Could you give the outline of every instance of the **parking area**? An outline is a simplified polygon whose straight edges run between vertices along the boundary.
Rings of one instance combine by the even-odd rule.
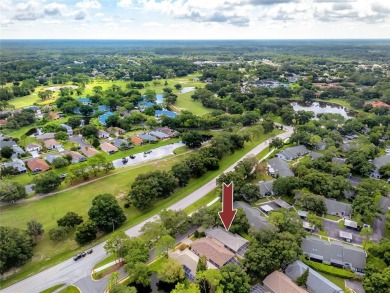
[[[185,145],[181,142],[177,142],[179,143],[176,143],[164,146],[151,150],[151,152],[147,154],[144,153],[140,153],[134,154],[134,158],[132,160],[129,156],[125,157],[127,159],[127,163],[121,159],[113,160],[113,164],[115,168],[120,168],[145,162],[162,158],[169,155],[173,155],[174,153],[173,152],[175,149]]]
[[[339,227],[339,223],[331,221],[325,219],[324,222],[324,227],[327,232],[329,237],[337,239],[341,241],[345,241],[345,239],[341,238],[340,235],[340,231],[342,231],[353,234],[352,235],[352,239],[351,243],[358,244],[362,244],[364,237],[360,236],[359,232],[357,230],[345,228],[341,228]]]

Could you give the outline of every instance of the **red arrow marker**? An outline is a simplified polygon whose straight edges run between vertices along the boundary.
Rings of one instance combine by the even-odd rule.
[[[226,230],[229,231],[231,225],[237,212],[237,210],[233,209],[233,182],[232,182],[228,185],[227,186],[224,182],[221,188],[223,188],[222,193],[222,211],[218,213],[223,223]]]

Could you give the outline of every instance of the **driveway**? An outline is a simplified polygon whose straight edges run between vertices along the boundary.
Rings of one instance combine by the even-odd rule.
[[[390,206],[390,198],[388,197],[382,197],[379,203],[380,206],[383,212],[383,214],[379,217],[374,219],[373,224],[373,234],[371,237],[371,239],[377,242],[381,241],[379,240],[385,237],[386,214]]]
[[[175,143],[157,148],[152,150],[150,154],[139,153],[135,154],[135,158],[133,159],[127,157],[128,161],[127,164],[123,164],[122,159],[118,159],[113,161],[112,162],[115,168],[120,168],[145,162],[162,158],[169,155],[174,155],[173,151],[177,148],[186,145],[181,142],[177,142],[179,143]]]
[[[90,144],[89,144],[83,140],[82,136],[73,136],[68,139],[72,142],[78,143],[82,149],[83,148],[90,146]]]
[[[360,236],[359,232],[353,229],[341,228],[340,228],[338,223],[333,221],[330,221],[326,219],[324,219],[324,227],[327,232],[329,237],[337,239],[341,241],[346,241],[339,236],[339,231],[343,231],[352,233],[353,237],[351,243],[357,244],[361,245],[364,239],[364,237]]]
[[[363,287],[361,282],[357,281],[347,280],[345,280],[345,286],[348,288],[352,289],[354,292],[359,293],[365,293],[365,291]]]

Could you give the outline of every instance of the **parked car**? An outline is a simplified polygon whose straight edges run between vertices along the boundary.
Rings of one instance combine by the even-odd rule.
[[[122,158],[122,162],[123,164],[127,164],[128,160],[127,157],[123,157],[125,158]]]
[[[93,253],[93,249],[90,249],[85,252],[88,254],[89,254]]]
[[[77,255],[73,257],[74,261],[76,261],[83,257],[81,253],[79,254],[77,254]]]
[[[130,155],[129,157],[132,159],[136,158],[135,157],[135,155]]]
[[[66,178],[67,174],[65,173],[61,174],[59,176],[61,180],[64,180]]]

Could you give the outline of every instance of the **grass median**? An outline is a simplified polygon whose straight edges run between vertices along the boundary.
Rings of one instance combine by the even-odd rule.
[[[90,184],[84,185],[72,190],[68,190],[53,196],[19,205],[1,207],[2,226],[25,228],[26,222],[35,219],[42,223],[46,233],[56,226],[56,220],[70,210],[82,215],[85,220],[93,198],[100,193],[110,193],[116,196],[122,207],[124,203],[123,199],[130,189],[130,185],[139,174],[158,169],[166,170],[176,163],[188,157],[189,153],[149,163],[148,165],[122,172],[96,181]],[[218,170],[208,172],[200,178],[192,179],[186,187],[178,189],[168,198],[158,201],[151,207],[145,211],[141,211],[133,207],[124,210],[128,219],[119,230],[125,230],[160,212],[198,189],[221,173],[260,143],[275,135],[271,133],[259,137],[250,142],[245,143],[245,147],[222,159]],[[56,264],[69,258],[75,253],[88,247],[87,246],[81,247],[72,239],[57,244],[48,239],[47,233],[42,238],[34,249],[33,259],[19,269],[18,273],[1,282],[1,287],[3,288]],[[93,246],[109,238],[110,234],[102,236],[88,246]]]

